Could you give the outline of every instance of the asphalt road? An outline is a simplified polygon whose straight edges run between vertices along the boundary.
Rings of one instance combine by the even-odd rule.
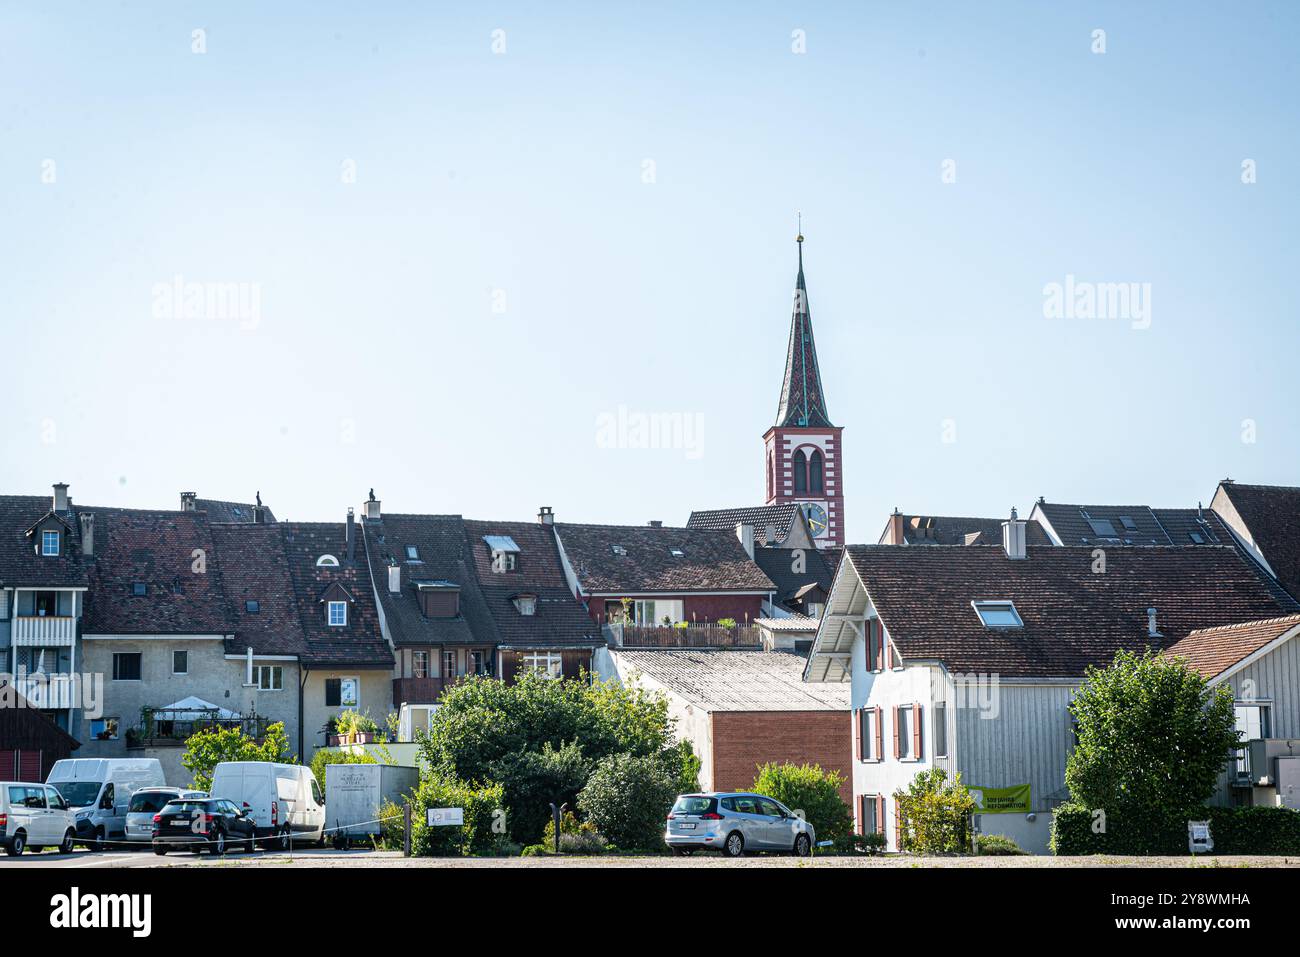
[[[1049,856],[920,858],[895,855],[880,857],[816,857],[804,860],[786,856],[750,856],[737,861],[714,855],[685,857],[647,856],[488,858],[403,858],[399,852],[352,851],[344,852],[312,847],[288,853],[258,850],[252,854],[233,852],[223,858],[174,852],[161,857],[144,850],[112,850],[99,854],[80,849],[69,855],[46,853],[12,858],[0,855],[0,871],[10,872],[26,867],[47,867],[56,869],[194,867],[204,868],[285,867],[508,868],[742,868],[886,869],[900,867],[981,868],[1077,868],[1110,867],[1150,868],[1215,867],[1300,867],[1300,858],[1227,856],[1221,857],[1106,857],[1054,858]]]

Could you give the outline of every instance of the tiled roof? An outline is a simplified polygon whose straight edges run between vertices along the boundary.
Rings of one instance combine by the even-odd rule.
[[[799,509],[796,503],[787,504],[708,510],[693,510],[685,527],[727,531],[734,535],[737,523],[751,525],[754,529],[754,536],[756,544],[764,544],[768,528],[772,527],[775,531],[775,542],[783,541],[789,533]]]
[[[819,624],[820,619],[803,615],[793,615],[788,617],[778,618],[760,618],[754,619],[754,624],[768,630],[780,632],[801,632],[810,633],[815,632]]]
[[[745,552],[736,535],[732,532],[670,527],[593,525],[564,523],[556,525],[562,547],[586,595],[605,594],[684,593],[706,591],[735,591],[765,593],[775,590],[772,582]]]
[[[1252,485],[1226,481],[1219,486],[1249,533],[1249,537],[1260,551],[1282,585],[1292,596],[1300,598],[1300,487]]]
[[[764,547],[755,549],[754,560],[776,586],[776,600],[783,603],[793,599],[808,583],[819,585],[829,594],[834,573],[834,566],[828,565],[819,549],[792,549]],[[795,572],[795,566],[801,562],[804,568],[803,572]]]
[[[346,523],[291,523],[279,523],[305,640],[301,655],[305,663],[320,666],[350,665],[392,668],[393,655],[382,636],[371,582],[362,544],[355,542],[354,561],[347,561]],[[342,584],[350,597],[347,626],[330,626],[321,598],[332,583]],[[339,561],[339,566],[316,566],[321,555],[331,555]],[[355,523],[354,533],[360,535],[360,523]]]
[[[86,560],[92,576],[84,614],[83,631],[89,634],[232,634],[233,623],[223,590],[219,561],[207,520],[203,513],[78,507],[79,512],[88,512],[94,516],[93,558]],[[145,596],[133,593],[136,583],[145,585]]]
[[[910,545],[1000,545],[1002,541],[1002,523],[1007,519],[970,517],[902,515],[904,542]],[[1049,544],[1050,540],[1037,521],[1026,521],[1026,542],[1031,545]],[[891,532],[888,522],[879,542],[886,543]]]
[[[1300,626],[1300,614],[1196,630],[1167,649],[1166,654],[1184,659],[1190,667],[1206,678],[1213,678],[1291,630]]]
[[[234,627],[234,638],[227,643],[227,653],[243,654],[247,647],[252,647],[256,655],[299,655],[304,652],[305,639],[280,524],[271,524],[211,524],[211,530],[219,561],[219,568],[230,614]],[[249,611],[246,604],[249,600],[258,602],[257,611]]]
[[[1294,601],[1282,605],[1234,547],[1117,548],[1106,552],[1106,571],[1094,572],[1093,547],[1030,546],[1026,560],[1009,560],[999,546],[908,548],[857,545],[848,547],[848,557],[879,612],[891,638],[905,659],[943,661],[951,672],[997,673],[1005,677],[1079,677],[1088,664],[1104,665],[1120,650],[1172,644],[1195,629],[1291,613],[1300,609]],[[1021,629],[984,628],[971,604],[975,600],[1012,600],[1025,625]],[[1155,606],[1161,638],[1147,638],[1147,608]],[[834,594],[828,612],[837,606]]]
[[[801,655],[784,651],[683,650],[619,651],[610,652],[629,668],[623,671],[639,671],[704,711],[805,711],[848,710],[850,706],[849,685],[841,683],[818,683],[801,681],[806,658]]]
[[[561,564],[552,526],[540,523],[475,521],[465,520],[464,526],[471,563],[488,610],[494,620],[500,640],[507,645],[537,647],[568,645],[604,645],[599,630],[570,591]],[[493,572],[491,551],[484,540],[485,536],[508,536],[519,547],[515,571]],[[529,616],[521,615],[512,599],[519,594],[536,595],[535,612]]]
[[[1231,544],[1233,540],[1213,513],[1192,508],[1172,509],[1156,509],[1143,505],[1125,506],[1083,505],[1039,502],[1037,507],[1058,535],[1063,545],[1085,545],[1112,544],[1140,546],[1147,545],[1208,545]],[[1191,537],[1193,533],[1199,536],[1199,542]]]
[[[66,541],[60,556],[43,556],[36,554],[34,537],[24,533],[51,513],[52,496],[24,496],[0,495],[0,585],[7,587],[85,587],[88,583],[87,572],[80,556],[78,522],[71,511],[58,516],[68,525]]]
[[[255,504],[207,499],[195,499],[195,507],[197,511],[206,511],[209,521],[214,523],[231,524],[254,523]],[[274,523],[276,519],[270,508],[262,505],[264,523]]]
[[[366,554],[385,620],[394,645],[458,644],[498,644],[498,632],[470,565],[463,519],[458,515],[395,514],[386,514],[379,520],[364,520],[363,525]],[[459,616],[448,619],[427,618],[422,614],[415,585],[416,581],[445,581],[459,585]],[[388,590],[388,566],[394,562],[400,567],[401,592],[394,593]],[[407,558],[407,546],[413,546],[418,554],[415,561]]]

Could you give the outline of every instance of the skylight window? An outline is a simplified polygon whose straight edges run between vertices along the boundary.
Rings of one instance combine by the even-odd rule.
[[[670,548],[670,554],[675,558],[684,558],[684,553],[682,549],[674,547],[675,548]]]
[[[1196,532],[1189,532],[1189,536],[1192,542],[1198,545],[1204,544],[1204,539],[1202,535]]]
[[[1018,628],[1023,627],[1023,623],[1012,601],[973,601],[972,605],[984,626],[990,628]]]
[[[260,612],[260,602],[257,600],[245,600],[245,609],[246,613],[254,614]]]
[[[418,547],[413,545],[409,545],[405,547],[406,558],[409,560],[415,561],[419,560]]]
[[[615,544],[610,546],[613,554],[620,557],[626,557],[627,553],[626,548],[621,545]]]
[[[1117,532],[1112,522],[1107,519],[1099,519],[1087,518],[1087,521],[1095,536],[1114,538],[1118,537]]]
[[[147,596],[147,585],[143,582],[132,582],[132,594],[138,597]]]
[[[1129,516],[1120,516],[1121,523],[1126,530],[1131,531],[1135,531],[1138,527],[1135,521]]]

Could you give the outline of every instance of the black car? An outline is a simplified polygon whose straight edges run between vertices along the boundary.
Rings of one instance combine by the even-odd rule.
[[[253,818],[229,800],[213,798],[188,798],[169,801],[158,814],[154,815],[152,844],[155,854],[163,855],[172,849],[183,848],[199,854],[205,847],[215,855],[223,855],[227,849],[240,848],[251,853],[254,849],[255,823]]]

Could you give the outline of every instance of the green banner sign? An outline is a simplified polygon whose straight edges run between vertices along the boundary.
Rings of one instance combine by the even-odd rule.
[[[973,786],[967,788],[976,803],[976,813],[989,814],[1018,813],[1029,813],[1031,809],[1031,785],[1024,784],[1007,787],[996,788]]]

